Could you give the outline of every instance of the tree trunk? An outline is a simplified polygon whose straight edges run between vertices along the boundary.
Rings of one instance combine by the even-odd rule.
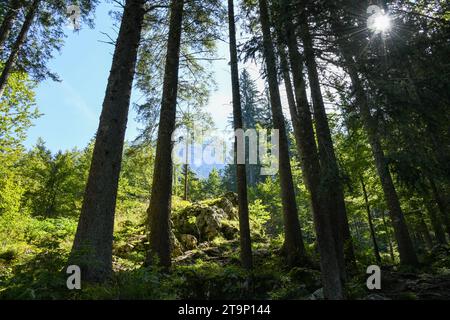
[[[360,117],[368,137],[378,174],[379,175],[386,202],[391,218],[398,247],[400,258],[400,264],[407,265],[416,266],[418,262],[417,258],[400,204],[398,197],[381,144],[377,129],[377,125],[370,112],[370,108],[364,88],[357,72],[353,58],[352,52],[347,43],[343,43],[342,39],[339,39],[339,46],[344,59],[344,64],[351,79],[355,96],[356,103],[359,107]],[[340,29],[334,25],[335,31]],[[336,32],[338,38],[341,34]]]
[[[433,243],[432,245],[432,240],[427,226],[423,218],[423,215],[421,211],[419,214],[419,227],[420,231],[423,236],[425,242],[428,249],[432,249]]]
[[[355,267],[355,259],[353,245],[349,228],[343,190],[340,178],[339,170],[327,117],[319,80],[318,69],[315,57],[312,38],[310,32],[304,7],[303,13],[300,19],[300,33],[304,48],[305,60],[308,71],[308,75],[313,105],[315,125],[316,129],[320,162],[322,170],[322,184],[328,188],[329,197],[330,211],[334,213],[335,219],[336,231],[338,234],[338,240],[341,236],[344,246],[344,252],[348,267]]]
[[[8,79],[12,71],[13,66],[18,56],[20,50],[27,37],[28,32],[38,11],[39,3],[40,5],[41,0],[34,0],[30,6],[26,15],[24,23],[21,29],[19,34],[14,43],[8,58],[4,65],[2,72],[0,76],[0,98],[2,97],[5,89],[7,85]]]
[[[289,265],[293,266],[306,261],[306,256],[298,214],[289,155],[289,149],[284,117],[282,111],[281,101],[278,84],[276,62],[270,28],[270,24],[268,8],[266,0],[259,0],[260,18],[263,36],[263,47],[266,64],[272,114],[274,129],[279,129],[279,170],[283,211],[285,235],[285,248]]]
[[[360,177],[361,184],[363,192],[366,209],[368,217],[368,221],[372,240],[373,244],[374,252],[375,257],[378,264],[381,265],[381,258],[378,245],[376,238],[376,234],[372,219],[371,210],[370,206],[367,192],[363,177]]]
[[[13,25],[17,17],[21,4],[19,0],[11,0],[9,4],[9,8],[6,14],[0,27],[0,58],[2,54],[5,47],[5,42],[7,39],[9,35]]]
[[[305,83],[303,78],[301,58],[299,52],[291,16],[285,2],[283,2],[283,12],[282,19],[285,23],[285,32],[291,69],[293,77],[297,110],[291,110],[291,115],[297,146],[301,159],[306,185],[310,193],[318,246],[321,258],[322,280],[323,280],[325,297],[329,299],[344,299],[343,282],[345,278],[345,272],[343,250],[338,250],[336,242],[335,235],[333,231],[331,218],[326,203],[328,198],[320,191],[320,166],[313,129],[311,116],[307,99]]]
[[[440,219],[435,210],[435,207],[431,205],[431,204],[428,199],[425,199],[425,205],[427,209],[428,215],[430,219],[432,228],[434,232],[435,238],[437,243],[442,244],[446,244],[446,239],[444,230]]]
[[[82,275],[84,280],[93,281],[105,281],[112,272],[112,250],[115,207],[125,134],[133,80],[144,15],[144,0],[127,0],[116,45],[102,109],[89,175],[77,230],[71,255],[70,263],[77,264],[82,268]]]
[[[171,205],[172,174],[173,168],[172,151],[173,145],[172,136],[175,129],[179,68],[184,0],[172,0],[171,7],[171,12],[164,79],[163,92],[157,143],[151,199],[150,205],[147,211],[150,224],[150,243],[151,251],[147,254],[146,265],[155,264],[154,255],[158,258],[157,264],[167,269],[171,267],[171,243],[170,239],[171,229],[170,223]]]
[[[236,168],[236,177],[239,212],[240,238],[240,245],[241,249],[240,254],[242,266],[246,269],[250,270],[253,266],[251,244],[247,190],[246,171],[246,165],[237,163]],[[237,54],[236,35],[234,7],[234,0],[228,0],[229,37],[230,41],[229,50],[230,48],[230,60],[233,100],[233,106],[234,130],[243,129],[243,125],[241,103],[239,79],[238,62]],[[237,141],[235,141],[235,151],[237,155]]]
[[[435,201],[438,206],[441,216],[446,228],[446,231],[450,238],[450,219],[446,201],[444,199],[434,180],[435,179],[430,178],[427,180],[429,180],[433,197]]]

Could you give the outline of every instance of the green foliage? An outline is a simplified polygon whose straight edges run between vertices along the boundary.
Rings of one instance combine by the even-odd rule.
[[[31,127],[32,121],[40,116],[39,112],[35,106],[35,95],[33,91],[35,83],[31,81],[26,73],[20,72],[14,72],[8,80],[9,90],[6,90],[4,94],[0,99],[0,149],[1,153],[10,152],[14,151],[26,137],[27,130]],[[3,66],[0,63],[0,68]]]
[[[266,211],[270,212],[270,220],[266,223],[268,235],[269,234],[274,236],[282,232],[282,213],[280,193],[279,185],[278,180],[271,177],[267,177],[265,181],[256,185],[255,187],[249,189],[249,202],[252,203],[258,199],[260,199],[260,204],[264,206]]]
[[[265,205],[262,204],[262,200],[258,199],[254,202],[249,204],[249,213],[251,225],[251,231],[254,236],[256,235],[260,237],[266,237],[266,227],[271,218],[270,213]]]
[[[85,181],[79,178],[86,176],[85,170],[87,166],[83,161],[88,159],[82,153],[76,150],[63,152],[59,152],[54,155],[45,147],[45,143],[40,139],[34,148],[22,160],[22,174],[27,185],[27,188],[23,198],[24,205],[30,208],[31,212],[35,215],[52,216],[64,214],[65,215],[76,215],[81,205],[81,201],[84,190]]]
[[[217,169],[213,169],[210,173],[208,177],[203,183],[202,190],[203,188],[203,194],[204,198],[213,198],[217,197],[223,193],[222,189],[221,188],[221,178]]]
[[[8,82],[10,89],[8,89],[0,100],[0,205],[0,216],[19,214],[21,198],[25,190],[23,183],[20,178],[20,167],[17,163],[23,154],[23,148],[21,144],[26,138],[27,131],[32,124],[33,120],[40,116],[34,105],[34,94],[32,90],[34,85],[25,73],[16,72],[11,75]]]

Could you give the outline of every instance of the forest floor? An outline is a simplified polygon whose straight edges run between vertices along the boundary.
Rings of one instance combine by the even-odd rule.
[[[117,218],[113,255],[114,276],[109,283],[102,285],[82,285],[82,290],[67,290],[66,285],[66,275],[64,270],[77,222],[76,218],[58,218],[46,219],[35,217],[22,222],[26,232],[7,242],[4,235],[0,235],[3,242],[0,252],[0,299],[223,299],[227,300],[246,299],[296,299],[305,300],[322,298],[319,267],[299,267],[288,269],[280,252],[281,238],[272,239],[259,233],[253,234],[254,271],[249,273],[242,269],[239,262],[239,242],[233,228],[233,221],[223,222],[220,230],[212,240],[200,240],[196,243],[181,243],[173,260],[174,265],[170,273],[163,273],[155,267],[143,269],[142,265],[147,247],[144,224],[139,215],[134,213]],[[436,299],[450,300],[450,248],[441,246],[435,248],[422,259],[424,267],[413,270],[391,266],[382,266],[382,290],[369,291],[366,286],[366,265],[360,263],[348,280],[347,289],[349,299],[397,300]],[[218,215],[224,219],[234,220],[232,211],[224,215],[231,208],[221,199],[200,204],[185,204],[174,217],[175,227],[190,231],[191,213],[197,211],[197,220],[210,221],[204,225],[210,233],[218,231],[210,228],[213,221],[200,218],[202,214],[208,217]],[[178,238],[195,240],[193,236],[187,237],[175,232]],[[181,220],[185,212],[187,220]],[[310,255],[317,259],[311,249]],[[202,235],[197,234],[198,239],[202,239]],[[224,204],[226,209],[218,208]],[[193,248],[186,249],[187,244]]]

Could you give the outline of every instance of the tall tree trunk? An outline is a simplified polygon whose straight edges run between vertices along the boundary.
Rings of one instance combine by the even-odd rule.
[[[247,269],[252,269],[253,263],[252,259],[251,240],[249,220],[248,199],[247,192],[246,169],[246,165],[237,163],[236,168],[237,191],[238,197],[239,214],[240,236],[240,255],[242,266]],[[233,100],[233,106],[234,130],[243,129],[243,125],[240,90],[237,52],[236,35],[234,8],[234,0],[228,0],[229,37],[230,41],[229,49],[230,51],[230,60]],[[237,141],[235,141],[235,151],[237,156]],[[243,149],[245,150],[245,144]]]
[[[363,177],[360,177],[360,180],[363,192],[364,199],[367,213],[368,217],[368,220],[371,236],[373,244],[374,252],[375,257],[378,264],[381,264],[381,258],[378,245],[376,238],[376,234],[375,229],[373,223],[369,201],[365,183],[364,182]]]
[[[298,150],[301,157],[301,161],[307,187],[310,193],[313,214],[318,245],[321,258],[321,262],[322,278],[324,286],[324,293],[327,299],[343,299],[344,295],[343,282],[345,278],[345,267],[342,242],[336,241],[332,225],[332,219],[326,203],[328,199],[321,190],[320,165],[313,129],[312,121],[306,94],[306,88],[302,72],[302,64],[291,16],[290,12],[285,2],[283,2],[282,15],[282,20],[285,24],[285,35],[294,83],[294,91],[297,104],[297,110],[291,110],[291,116]]]
[[[433,197],[435,201],[438,206],[441,216],[446,228],[446,231],[450,238],[450,218],[447,204],[443,197],[442,196],[440,191],[437,186],[435,181],[431,177],[427,180],[429,180]]]
[[[15,63],[18,56],[19,52],[27,37],[28,32],[38,11],[39,3],[40,5],[41,0],[34,0],[30,6],[26,15],[24,23],[21,29],[19,34],[14,43],[8,58],[4,65],[2,72],[0,76],[0,98],[2,97],[5,89],[7,85],[8,79],[12,71],[13,66]]]
[[[334,24],[334,30],[338,37],[339,45],[343,57],[345,67],[351,79],[355,96],[356,103],[359,107],[360,117],[368,137],[378,174],[379,175],[385,199],[391,218],[398,247],[401,264],[414,266],[418,264],[417,258],[400,204],[398,197],[381,144],[377,129],[377,125],[370,112],[370,107],[367,98],[366,93],[358,74],[350,45],[343,40],[340,36],[339,27]]]
[[[287,255],[288,263],[292,266],[306,261],[306,256],[298,214],[289,155],[289,148],[284,116],[283,116],[277,76],[276,62],[270,28],[270,24],[268,8],[266,0],[259,0],[260,15],[263,37],[263,47],[266,63],[267,73],[270,95],[270,100],[274,129],[279,129],[279,170],[283,211],[285,235],[285,250]]]
[[[178,86],[178,80],[183,13],[184,9],[184,0],[172,0],[171,7],[171,13],[167,49],[167,55],[165,69],[162,101],[158,134],[151,199],[150,205],[147,211],[150,224],[150,243],[151,251],[147,254],[146,265],[154,263],[155,254],[158,260],[157,263],[161,266],[168,269],[171,265],[171,243],[170,236],[171,232],[170,227],[172,177],[173,165],[172,153],[173,145],[172,136],[175,129]]]
[[[323,99],[313,45],[306,14],[306,8],[303,7],[300,21],[300,33],[304,48],[305,60],[308,71],[308,75],[313,105],[315,125],[316,129],[320,162],[322,170],[322,184],[327,187],[329,196],[330,212],[335,212],[338,238],[341,237],[344,245],[344,252],[348,267],[355,267],[355,259],[353,245],[349,228],[346,208],[344,198],[344,194],[341,182],[338,165],[336,157]]]
[[[423,215],[421,211],[419,211],[419,229],[421,233],[423,236],[425,242],[428,249],[432,249],[433,243],[432,245],[432,240],[427,226],[424,220]]]
[[[91,165],[79,221],[70,260],[70,264],[78,264],[82,269],[83,279],[90,281],[105,281],[112,272],[112,249],[114,220],[116,200],[127,120],[134,74],[144,15],[144,0],[127,0],[125,6],[119,34],[117,40],[99,123]]]
[[[9,35],[13,25],[17,17],[21,4],[19,0],[12,0],[10,1],[9,2],[9,8],[5,15],[1,25],[0,28],[0,58],[1,56],[3,51],[5,47],[5,42],[7,39]]]
[[[435,210],[435,207],[430,203],[429,199],[425,199],[425,204],[431,223],[432,228],[434,232],[435,238],[437,243],[442,244],[446,244],[446,239],[444,230],[442,224],[441,220],[437,214]]]

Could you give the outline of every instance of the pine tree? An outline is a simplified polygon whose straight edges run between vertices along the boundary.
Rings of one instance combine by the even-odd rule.
[[[240,254],[242,266],[247,269],[252,269],[253,262],[252,258],[250,228],[247,189],[246,165],[241,163],[237,163],[236,168],[236,180],[238,198],[239,214],[240,236],[240,242],[241,250]],[[234,0],[228,0],[228,14],[229,32],[230,46],[229,44],[230,55],[231,77],[233,97],[233,121],[235,131],[244,129],[244,125],[241,104],[237,50],[236,37],[235,17],[234,12]],[[239,159],[238,151],[238,142],[236,137],[234,148],[235,150],[236,159]],[[243,138],[244,142],[245,144],[245,138]]]
[[[170,220],[172,188],[173,179],[172,146],[172,136],[175,129],[177,99],[178,87],[178,81],[183,14],[184,8],[184,0],[172,0],[166,60],[160,118],[159,124],[154,173],[150,205],[147,212],[150,225],[150,242],[151,250],[147,253],[146,264],[150,265],[155,262],[155,257],[160,266],[168,269],[171,265]]]
[[[281,100],[278,85],[276,62],[270,27],[270,17],[266,0],[259,0],[260,20],[263,36],[263,50],[266,62],[267,75],[270,94],[270,99],[274,129],[279,129],[279,170],[281,189],[281,196],[282,200],[285,232],[285,250],[289,265],[296,265],[300,262],[305,262],[306,256],[298,214],[289,155],[289,149],[285,121],[282,111]]]
[[[137,54],[145,12],[144,5],[146,0],[127,0],[125,5],[119,33],[116,44],[109,78],[101,113],[90,170],[79,221],[69,263],[79,265],[82,269],[82,276],[85,281],[102,282],[108,279],[112,271],[112,246],[115,209],[123,147]]]

